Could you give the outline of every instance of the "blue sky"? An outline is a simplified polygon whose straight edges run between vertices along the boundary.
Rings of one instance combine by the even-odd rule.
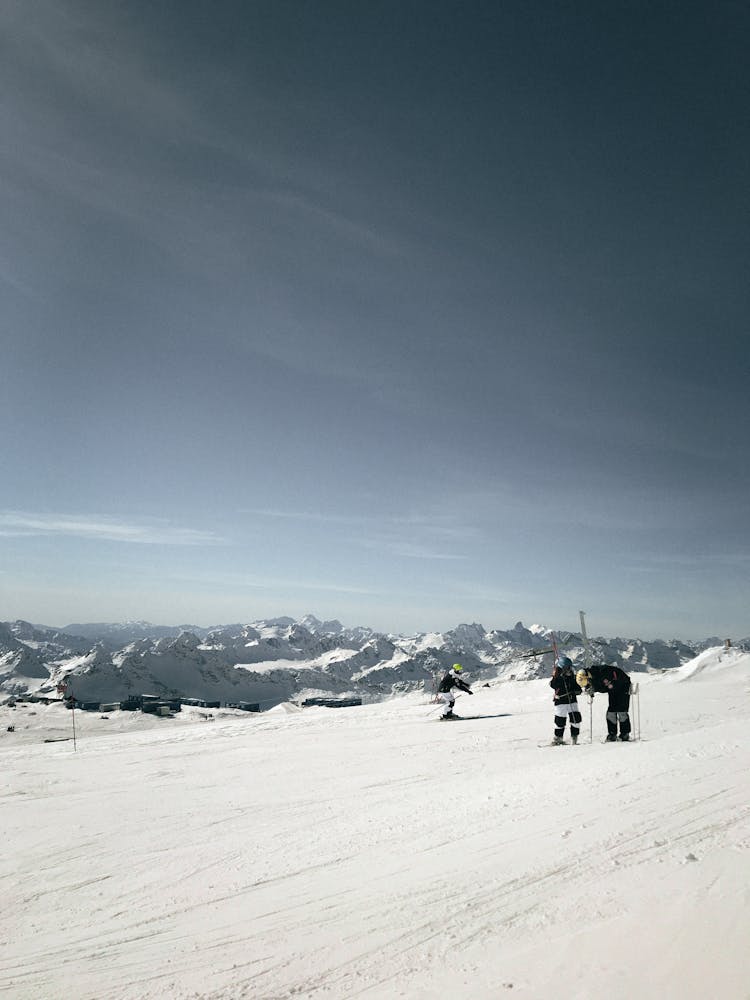
[[[0,152],[0,419],[0,617],[52,623],[133,618],[204,625],[307,612],[393,631],[447,629],[465,620],[506,628],[519,619],[574,629],[583,607],[592,634],[691,637],[748,635],[750,351],[748,344],[749,11],[741,4],[333,2],[19,2],[0,10],[3,148]]]

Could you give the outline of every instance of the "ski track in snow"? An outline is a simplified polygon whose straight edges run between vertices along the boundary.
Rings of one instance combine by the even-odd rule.
[[[540,753],[535,744],[552,731],[552,706],[546,682],[505,683],[477,691],[470,708],[483,718],[441,725],[423,697],[411,696],[376,705],[185,725],[166,719],[164,727],[89,739],[83,717],[77,754],[69,743],[1,743],[3,839],[0,878],[6,917],[0,936],[0,991],[14,998],[97,1000],[215,1000],[367,997],[575,1000],[750,998],[750,809],[749,796],[750,655],[713,653],[699,665],[670,676],[641,677],[642,743],[601,745],[607,699],[594,700],[594,744],[588,744],[588,705],[583,705],[582,745]]]

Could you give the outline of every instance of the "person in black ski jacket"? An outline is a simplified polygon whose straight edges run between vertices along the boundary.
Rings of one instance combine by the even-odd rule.
[[[453,714],[453,709],[455,701],[455,697],[454,689],[459,689],[470,695],[473,694],[469,685],[465,682],[461,676],[463,668],[460,664],[456,663],[452,667],[445,675],[439,684],[437,697],[443,704],[443,709],[440,719],[447,719],[456,718]]]
[[[554,692],[553,700],[555,711],[553,744],[562,744],[566,721],[570,722],[571,743],[576,744],[578,739],[582,717],[577,702],[577,695],[581,694],[582,690],[578,683],[574,674],[572,661],[566,656],[560,656],[557,661],[550,684]]]
[[[602,664],[596,664],[578,672],[575,680],[593,697],[594,692],[608,693],[608,709],[606,717],[608,733],[605,741],[613,742],[618,739],[618,722],[620,741],[629,741],[631,732],[629,709],[631,682],[628,674],[617,666]]]

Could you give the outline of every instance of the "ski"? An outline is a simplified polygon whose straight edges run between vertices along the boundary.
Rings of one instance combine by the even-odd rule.
[[[520,659],[527,659],[534,658],[548,654],[553,652],[556,661],[560,647],[570,645],[573,641],[573,636],[569,635],[563,638],[559,638],[553,632],[551,640],[554,644],[548,647],[534,649],[515,658]]]
[[[541,749],[548,747],[567,746],[578,746],[583,745],[579,739],[575,741],[567,739],[560,741],[553,739],[548,742],[536,744]]]

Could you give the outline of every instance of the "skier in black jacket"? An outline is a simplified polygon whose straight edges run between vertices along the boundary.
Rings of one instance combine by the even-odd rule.
[[[550,685],[554,691],[553,701],[555,708],[553,744],[562,744],[566,720],[570,720],[571,743],[576,744],[578,739],[582,717],[577,702],[577,695],[583,693],[574,675],[572,661],[566,656],[560,656],[554,669]]]
[[[455,701],[454,687],[471,695],[473,694],[468,684],[462,679],[461,675],[463,668],[460,664],[456,663],[452,667],[445,675],[438,686],[438,698],[443,704],[443,711],[440,718],[445,719],[457,718],[453,714],[453,708]]]
[[[577,672],[576,681],[593,696],[593,692],[608,693],[608,709],[606,717],[608,733],[605,741],[614,742],[618,737],[618,722],[621,741],[630,741],[631,725],[629,715],[629,707],[631,683],[629,675],[614,665],[598,664]]]

